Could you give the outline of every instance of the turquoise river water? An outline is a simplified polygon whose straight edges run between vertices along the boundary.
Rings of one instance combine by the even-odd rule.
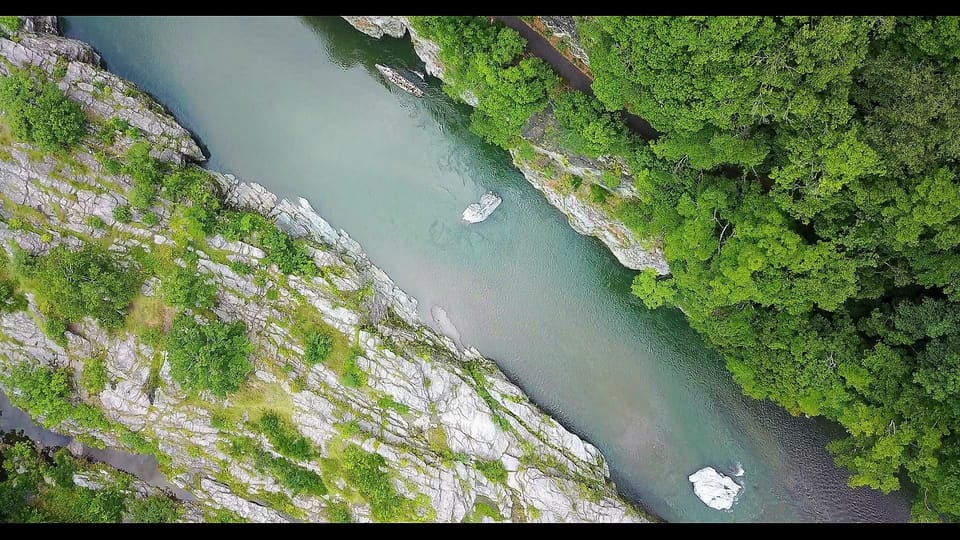
[[[421,66],[408,40],[367,38],[338,18],[66,17],[63,25],[67,35],[90,42],[102,55],[108,68],[150,92],[202,141],[211,156],[208,167],[261,183],[283,196],[305,196],[328,221],[348,231],[399,286],[419,299],[424,321],[433,305],[443,307],[467,344],[489,356],[540,405],[603,451],[620,491],[668,521],[902,521],[908,516],[905,497],[846,487],[847,474],[835,466],[823,446],[839,429],[821,420],[791,417],[772,404],[743,397],[716,354],[708,350],[678,311],[646,309],[628,293],[632,275],[597,240],[578,235],[512,165],[506,152],[482,142],[467,130],[469,108],[447,98],[434,78],[427,96],[419,100],[383,80],[373,65]],[[696,498],[686,476],[707,464],[731,474],[739,462],[745,471],[743,494],[730,513],[709,509]],[[467,227],[458,220],[464,207],[490,188],[502,194],[504,202],[488,221]]]

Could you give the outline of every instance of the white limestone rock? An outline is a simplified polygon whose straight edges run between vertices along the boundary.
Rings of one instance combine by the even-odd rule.
[[[494,192],[490,191],[481,196],[479,203],[472,203],[462,212],[462,221],[472,224],[481,222],[487,219],[496,209],[502,202],[501,197]]]
[[[694,492],[703,503],[712,508],[719,510],[730,510],[735,503],[742,487],[729,477],[708,466],[703,468],[688,476],[688,480],[693,484]]]

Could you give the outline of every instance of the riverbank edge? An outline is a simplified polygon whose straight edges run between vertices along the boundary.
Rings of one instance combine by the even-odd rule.
[[[460,362],[466,361],[481,364],[484,368],[482,378],[496,387],[501,386],[501,381],[516,389],[516,394],[510,388],[496,388],[498,394],[507,396],[514,395],[518,400],[522,394],[490,361],[484,358],[475,350],[460,351],[446,337],[433,335],[431,331],[423,327],[416,314],[416,300],[408,296],[393,284],[385,274],[370,263],[358,244],[347,236],[345,232],[335,230],[313,211],[305,200],[301,199],[296,203],[289,201],[280,201],[260,185],[239,183],[230,176],[214,175],[236,205],[254,210],[270,217],[276,217],[279,226],[298,237],[312,236],[321,243],[317,246],[335,247],[339,257],[344,257],[356,267],[362,267],[365,276],[370,277],[370,285],[387,299],[394,313],[408,325],[414,326],[419,334],[430,336],[430,346],[443,350]],[[159,157],[179,162],[195,162],[203,159],[203,154],[190,135],[171,118],[166,111],[159,112],[152,110],[156,117],[169,118],[173,125],[183,131],[172,138],[178,145],[173,146],[162,144],[171,142],[168,134],[147,132],[147,139],[159,146]],[[71,69],[75,62],[86,63],[95,66],[99,63],[99,56],[88,47],[89,51],[80,46],[82,54],[68,53],[77,57],[68,61]],[[99,216],[109,211],[105,208],[87,208],[88,212],[81,211],[80,215],[74,216],[69,221],[80,220],[96,215],[109,224],[115,224],[111,216]],[[599,453],[592,445],[586,444],[584,447],[588,454],[596,454],[598,460],[596,464],[605,479],[605,483],[616,491],[609,477],[606,465]],[[76,429],[74,434],[96,438],[100,435],[100,440],[115,444],[120,442],[104,433],[92,433],[88,430]],[[5,236],[12,237],[20,243],[33,244],[34,248],[38,247],[36,238],[23,238],[7,228]],[[91,101],[77,98],[73,93],[70,97],[81,102],[89,112],[96,112],[97,106],[101,104],[97,99]],[[46,50],[38,52],[37,63],[53,72],[54,66],[43,63],[50,58],[45,55],[52,51]],[[47,353],[54,352],[53,357],[57,357],[55,344],[43,342],[41,346],[36,344],[35,349],[47,349]],[[632,503],[621,500],[618,504],[626,504],[635,514],[650,515]],[[153,227],[155,244],[159,236],[162,245],[162,235],[156,233],[163,230],[164,222]],[[526,406],[542,416],[542,411],[523,396]],[[84,225],[74,225],[73,229],[79,228],[84,234],[97,233]],[[248,256],[253,246],[240,246],[239,256],[245,250]],[[119,193],[111,193],[116,203],[121,202],[123,196]],[[56,46],[67,44],[72,46],[79,42],[72,40],[64,40]],[[167,374],[161,372],[165,384],[176,385],[167,379]],[[142,95],[136,99],[143,105],[142,98],[152,102],[148,97]],[[121,108],[115,112],[121,115],[130,111]],[[258,373],[258,377],[269,379],[271,375]],[[561,444],[572,442],[561,437]],[[90,332],[98,333],[94,325]],[[77,89],[68,85],[68,91]],[[221,249],[228,249],[232,246],[221,246]],[[136,111],[145,114],[146,110]],[[553,419],[549,419],[552,424],[556,423]],[[344,284],[348,288],[353,284]],[[363,332],[356,326],[357,332]],[[122,184],[122,179],[115,179]],[[66,364],[71,364],[68,357]],[[54,50],[58,54],[64,52]],[[504,409],[512,409],[509,405]],[[32,336],[42,341],[38,336]],[[541,420],[546,422],[547,417]],[[40,244],[44,244],[41,238]]]
[[[551,128],[556,127],[556,121],[549,109],[532,116],[524,127],[522,137],[530,148],[516,147],[509,151],[514,164],[530,184],[543,194],[547,201],[565,215],[570,226],[579,234],[598,238],[623,266],[635,270],[654,269],[659,275],[667,275],[671,272],[658,240],[639,238],[621,221],[612,215],[609,209],[619,201],[636,197],[635,180],[630,174],[628,165],[619,158],[589,158],[568,152],[550,136]],[[344,20],[360,32],[377,39],[384,37],[403,38],[408,36],[418,57],[424,62],[427,73],[445,81],[445,70],[440,55],[440,46],[419,34],[406,16],[341,16]],[[604,190],[611,200],[605,205],[591,200],[589,185]],[[620,180],[616,187],[609,187],[599,180],[602,176],[616,170]],[[476,106],[479,98],[467,90],[458,97],[468,105]],[[568,180],[576,177],[583,182],[571,187]]]

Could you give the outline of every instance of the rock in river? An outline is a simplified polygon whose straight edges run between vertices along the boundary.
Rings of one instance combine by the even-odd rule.
[[[471,203],[464,211],[462,215],[462,221],[469,223],[477,223],[486,220],[501,203],[503,199],[497,194],[491,191],[484,194],[481,198],[479,203]]]
[[[697,471],[689,476],[688,480],[693,483],[695,495],[709,507],[719,510],[729,510],[733,505],[742,487],[729,477],[708,466]]]

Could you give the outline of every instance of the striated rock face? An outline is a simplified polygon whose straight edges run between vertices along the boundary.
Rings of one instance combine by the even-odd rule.
[[[562,191],[556,187],[553,179],[548,176],[539,167],[532,167],[518,158],[517,152],[513,151],[512,155],[516,164],[530,183],[545,195],[548,201],[566,215],[572,228],[582,235],[595,236],[603,242],[624,266],[634,269],[654,268],[661,275],[669,274],[669,268],[659,248],[648,248],[621,222],[611,219],[601,208],[584,200],[575,193]],[[574,169],[561,165],[561,169],[578,177]]]
[[[512,154],[514,163],[532,185],[544,194],[548,201],[566,215],[571,225],[578,233],[596,237],[603,242],[624,266],[637,270],[652,268],[662,275],[669,274],[669,266],[661,251],[653,241],[637,238],[629,228],[602,207],[580,194],[559,189],[559,184],[547,168],[534,166],[520,159],[515,150]],[[612,164],[563,152],[549,134],[550,128],[557,129],[557,123],[550,109],[531,117],[524,126],[522,136],[531,144],[534,151],[551,163],[549,169],[595,181],[612,165],[622,171],[627,171],[625,163]],[[391,35],[388,30],[401,23],[410,31],[417,54],[428,66],[435,65],[438,71],[429,72],[443,79],[443,67],[439,60],[439,45],[416,35],[407,18],[399,17],[344,17],[351,25],[372,36]],[[548,18],[557,29],[553,32],[566,32],[573,36],[577,29],[571,17],[540,17],[546,23]],[[614,191],[625,197],[635,197],[634,178],[627,173],[622,174],[620,186]],[[460,97],[471,106],[476,106],[479,98],[467,89]]]
[[[688,476],[688,480],[692,483],[696,496],[709,507],[719,510],[729,510],[733,506],[742,487],[729,477],[718,472],[711,467],[705,467]]]
[[[253,347],[254,372],[240,390],[224,399],[207,394],[191,398],[172,380],[165,353],[125,330],[108,332],[90,319],[71,326],[66,349],[51,341],[41,330],[44,318],[31,297],[28,311],[0,315],[0,375],[19,363],[73,369],[77,393],[73,399],[97,406],[110,422],[110,429],[94,428],[69,419],[56,430],[123,448],[125,430],[133,431],[156,450],[172,483],[194,495],[203,510],[225,510],[250,521],[329,520],[335,505],[347,507],[353,521],[371,521],[371,505],[344,476],[344,449],[353,445],[384,457],[390,483],[413,509],[407,519],[450,521],[501,519],[519,521],[643,521],[637,510],[618,496],[601,453],[543,413],[489,361],[473,348],[463,350],[450,338],[436,333],[418,319],[415,301],[369,260],[358,243],[316,214],[306,200],[281,200],[262,186],[211,172],[228,205],[264,214],[293,236],[302,239],[322,272],[317,278],[284,274],[264,261],[265,252],[257,246],[214,236],[196,246],[197,270],[219,288],[214,314],[222,321],[244,321]],[[130,178],[109,174],[92,155],[98,142],[91,138],[68,157],[37,156],[27,144],[15,142],[0,147],[0,245],[10,256],[13,245],[40,254],[57,245],[79,246],[89,237],[108,243],[111,250],[161,252],[172,247],[171,202],[160,200],[153,209],[161,223],[148,227],[137,214],[129,225],[113,220],[113,208],[127,203]],[[111,115],[148,120],[160,157],[178,163],[202,156],[184,129],[143,94],[128,102],[81,87],[99,80],[121,91],[128,84],[62,48],[50,49],[54,35],[16,43],[0,39],[0,55],[17,65],[32,64],[46,68],[68,61],[68,75],[61,83],[92,119],[105,120]],[[316,459],[291,459],[298,466],[321,475],[330,493],[321,497],[293,491],[254,455],[234,450],[239,441],[270,457],[281,455],[252,422],[266,411],[280,411],[319,454]],[[306,365],[296,314],[309,312],[356,351],[355,362],[367,383],[346,385],[334,365]],[[103,358],[110,384],[93,395],[77,383],[88,358]],[[139,302],[156,306],[157,278],[145,282]],[[242,262],[258,270],[251,274],[238,273],[231,262]],[[92,215],[104,220],[106,231],[86,225]],[[505,472],[502,477],[483,472],[493,466]],[[15,215],[24,223],[13,230],[9,224]],[[3,388],[9,395],[18,395],[18,388]]]
[[[408,27],[407,22],[405,17],[390,16],[343,16],[344,19],[357,29],[370,36],[379,39],[385,35],[397,38],[401,38],[406,34]]]
[[[124,120],[141,131],[162,159],[179,162],[205,159],[202,152],[189,133],[164,111],[162,107],[130,83],[99,68],[101,58],[90,46],[82,42],[47,33],[34,33],[23,31],[18,36],[18,42],[0,38],[0,55],[17,68],[29,65],[39,66],[57,80],[59,66],[64,75],[58,81],[58,85],[73,100],[82,104],[86,110],[105,121],[116,117]],[[34,26],[39,29],[50,30],[51,24],[35,22]],[[8,74],[7,63],[0,63],[0,75]]]
[[[569,47],[570,51],[576,58],[589,65],[589,58],[585,49],[580,41],[576,24],[573,16],[540,16],[539,19],[543,22],[553,35],[561,39],[561,41]]]
[[[444,75],[444,67],[439,55],[440,49],[436,43],[421,37],[411,25],[406,16],[342,16],[346,21],[357,29],[366,34],[378,39],[385,35],[400,38],[409,32],[415,50],[418,56],[424,61],[427,73],[442,79]],[[464,99],[473,106],[477,105],[475,95],[471,100],[468,96]]]
[[[58,21],[56,16],[27,16],[22,18],[24,22],[23,31],[52,34],[59,34],[59,28]]]

